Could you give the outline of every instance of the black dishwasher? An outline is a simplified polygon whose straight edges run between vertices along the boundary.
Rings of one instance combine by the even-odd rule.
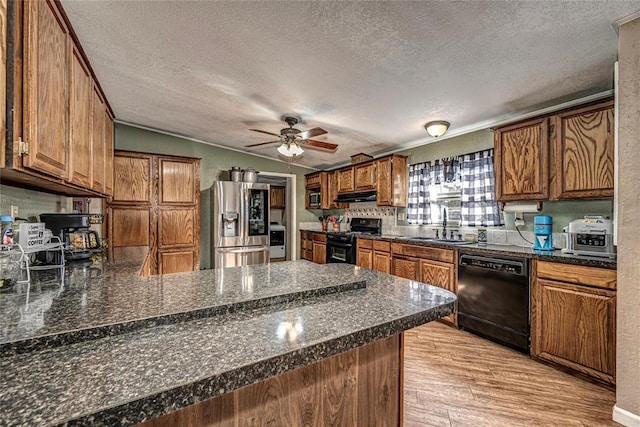
[[[510,256],[487,256],[474,253],[460,252],[458,274],[458,323],[460,328],[529,354],[530,318],[530,259]]]

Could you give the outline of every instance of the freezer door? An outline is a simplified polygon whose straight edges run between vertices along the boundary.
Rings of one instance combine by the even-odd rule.
[[[269,260],[269,246],[242,247],[215,248],[215,268],[224,268],[267,263]]]
[[[213,216],[212,221],[212,246],[217,247],[226,247],[243,246],[247,244],[244,240],[245,228],[245,224],[243,210],[244,205],[243,200],[243,183],[239,182],[225,181],[216,181],[213,187],[213,194],[211,199]]]

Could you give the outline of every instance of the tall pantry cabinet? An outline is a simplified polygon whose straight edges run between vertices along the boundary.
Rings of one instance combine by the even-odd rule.
[[[136,248],[148,252],[142,273],[149,275],[199,270],[200,248],[200,180],[199,175],[200,159],[193,158],[116,150],[114,157],[114,183],[113,198],[109,205],[109,236],[112,259],[122,258]]]

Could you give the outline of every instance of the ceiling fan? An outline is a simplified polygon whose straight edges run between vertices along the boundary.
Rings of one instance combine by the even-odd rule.
[[[292,127],[300,121],[297,117],[285,115],[281,118],[289,125],[289,128],[284,128],[280,130],[280,135],[267,131],[256,129],[249,129],[252,131],[280,137],[277,140],[248,145],[245,147],[252,147],[276,143],[282,144],[277,149],[279,153],[287,157],[292,157],[300,155],[304,152],[301,145],[311,148],[333,152],[338,148],[337,144],[310,139],[308,139],[328,133],[324,129],[317,127],[304,131]]]

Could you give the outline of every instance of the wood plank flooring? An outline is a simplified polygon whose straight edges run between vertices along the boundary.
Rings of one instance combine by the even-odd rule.
[[[445,427],[480,426],[577,426],[581,427],[620,426],[611,420],[612,409],[615,403],[615,392],[602,386],[591,383],[530,359],[528,356],[466,332],[457,330],[436,321],[405,332],[404,365],[404,427],[431,426]]]

